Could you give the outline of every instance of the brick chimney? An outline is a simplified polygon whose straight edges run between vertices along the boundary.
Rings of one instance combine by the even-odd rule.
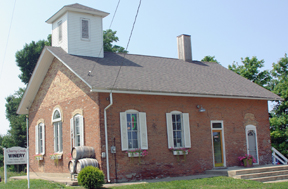
[[[192,55],[191,40],[190,35],[187,35],[183,34],[179,36],[177,36],[178,55],[178,58],[185,61],[191,62],[192,60]]]

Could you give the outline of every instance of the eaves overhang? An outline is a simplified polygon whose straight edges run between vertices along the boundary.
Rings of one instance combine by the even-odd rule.
[[[154,95],[173,96],[192,97],[212,98],[219,98],[238,99],[242,99],[257,100],[276,101],[283,101],[284,99],[280,97],[276,98],[269,97],[253,96],[243,96],[218,94],[190,93],[171,92],[155,91],[136,90],[120,89],[109,89],[93,88],[92,87],[91,92],[108,93],[115,93],[130,94],[149,95]]]
[[[103,18],[109,15],[109,13],[102,11],[94,9],[93,11],[80,9],[71,7],[67,7],[65,6],[62,8],[47,20],[46,19],[46,23],[51,24],[61,16],[65,13],[69,11],[73,12],[77,12],[89,14],[99,16]]]

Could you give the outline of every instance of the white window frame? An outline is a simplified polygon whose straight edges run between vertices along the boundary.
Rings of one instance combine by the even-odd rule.
[[[40,122],[39,124],[35,126],[35,154],[39,154],[44,155],[45,153],[45,127],[44,123]],[[40,134],[40,128],[42,128],[42,135],[40,136],[41,132]],[[41,149],[41,144],[42,146],[42,152]],[[42,140],[40,139],[41,137],[42,139]]]
[[[171,111],[170,113],[166,113],[166,122],[167,130],[168,148],[170,149],[187,148],[191,148],[191,141],[190,130],[189,117],[189,113],[183,113],[179,111]],[[180,115],[181,117],[181,132],[182,146],[178,147],[175,147],[174,142],[173,128],[172,115]]]
[[[55,108],[52,114],[52,119],[54,135],[54,153],[63,153],[63,139],[62,118],[61,112],[59,108]],[[54,119],[54,115],[56,111],[58,111],[60,116],[59,118]],[[57,126],[57,130],[56,128]]]
[[[86,18],[80,18],[80,30],[81,40],[88,41],[90,41],[90,35],[91,37],[90,33],[91,35],[90,28],[90,19]],[[85,20],[88,22],[88,38],[83,38],[83,28],[82,21]]]
[[[121,139],[121,143],[122,151],[132,150],[136,148],[129,148],[129,146],[128,141],[129,143],[127,124],[127,114],[136,114],[137,116],[137,129],[138,145],[138,149],[145,150],[149,149],[148,148],[147,126],[146,119],[146,113],[144,112],[140,112],[136,110],[131,109],[124,112],[120,112],[120,121]]]
[[[259,165],[259,159],[258,146],[257,131],[256,126],[252,125],[247,125],[245,128],[246,141],[247,153],[248,155],[249,153],[249,147],[248,132],[251,130],[253,130],[255,134],[255,141],[256,139],[255,143],[256,142],[255,146],[256,144],[257,161],[257,163],[252,163],[255,165]]]
[[[86,145],[84,143],[84,119],[82,115],[81,114],[77,114],[73,116],[74,117],[70,119],[70,125],[71,141],[71,150],[72,148],[73,147],[78,146],[82,146]],[[75,125],[76,119],[79,119],[79,129],[80,133],[79,134],[80,138],[80,142],[79,145],[77,140],[76,142],[76,123]]]
[[[59,43],[61,43],[63,38],[63,33],[62,20],[61,20],[57,23],[58,27],[58,39]]]
[[[214,151],[213,140],[213,130],[221,130],[222,132],[221,131],[222,135],[223,155],[223,166],[226,167],[226,159],[225,144],[224,129],[224,127],[223,120],[211,120],[211,133],[212,147],[212,151],[213,163],[213,167],[215,167]],[[213,128],[213,123],[221,123],[221,126],[223,127],[219,128]]]

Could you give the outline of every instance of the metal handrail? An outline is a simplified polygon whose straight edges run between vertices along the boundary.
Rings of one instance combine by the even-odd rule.
[[[270,148],[272,149],[272,164],[276,165],[276,159],[283,164],[287,164],[288,163],[288,159],[276,149],[274,147]]]

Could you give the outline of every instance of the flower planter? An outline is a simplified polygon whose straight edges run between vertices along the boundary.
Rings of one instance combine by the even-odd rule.
[[[245,159],[243,160],[244,166],[245,167],[253,167],[253,163],[252,159],[247,160],[249,159]]]
[[[128,157],[140,157],[138,156],[143,157],[141,156],[143,155],[138,152],[128,152]]]
[[[39,161],[43,160],[43,155],[39,156],[35,156],[35,160]]]
[[[173,153],[173,155],[184,155],[184,152],[186,156],[188,154],[188,150],[174,150]]]
[[[57,154],[56,155],[52,155],[49,157],[53,160],[60,159],[62,159],[62,154]]]

